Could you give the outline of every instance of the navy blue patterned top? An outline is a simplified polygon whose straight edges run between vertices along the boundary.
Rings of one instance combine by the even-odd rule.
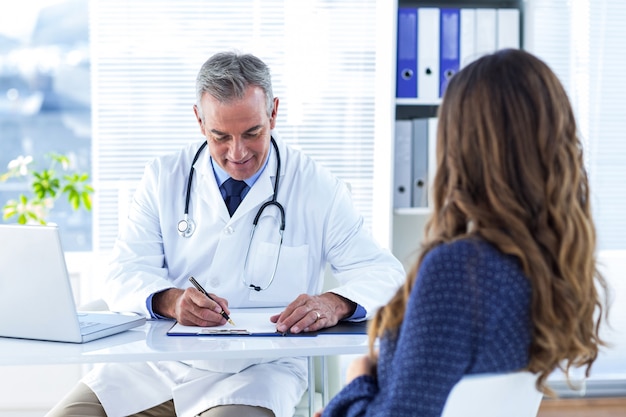
[[[381,339],[377,377],[363,376],[356,378],[334,397],[325,409],[322,416],[402,416],[437,417],[441,415],[446,399],[453,386],[466,374],[495,373],[517,370],[528,366],[531,337],[530,304],[531,288],[518,260],[502,253],[491,244],[479,239],[465,239],[448,244],[443,244],[430,251],[424,259],[408,302],[405,316],[397,337],[385,337]]]

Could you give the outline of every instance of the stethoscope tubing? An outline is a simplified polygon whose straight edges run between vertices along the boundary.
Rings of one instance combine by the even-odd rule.
[[[200,155],[207,145],[205,140],[197,151],[192,161],[187,183],[185,200],[184,213],[183,219],[178,222],[177,227],[179,234],[183,237],[188,238],[192,236],[195,229],[195,222],[188,216],[190,202],[192,182],[195,170],[194,166]],[[253,233],[264,210],[269,206],[273,205],[279,210],[281,219],[280,229],[281,235],[285,228],[285,212],[283,207],[277,200],[277,196],[280,178],[281,160],[279,149],[275,140],[271,137],[271,142],[276,152],[276,161],[277,163],[275,177],[273,194],[271,200],[264,203],[258,210],[253,222]]]

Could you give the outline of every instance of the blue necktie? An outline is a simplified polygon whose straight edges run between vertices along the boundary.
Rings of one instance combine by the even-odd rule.
[[[230,178],[224,182],[222,186],[226,192],[225,201],[227,208],[231,217],[238,207],[242,200],[241,195],[243,191],[247,186],[244,181],[235,180],[232,178]]]

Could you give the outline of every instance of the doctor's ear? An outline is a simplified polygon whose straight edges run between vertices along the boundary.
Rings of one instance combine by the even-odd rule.
[[[273,100],[273,108],[270,117],[270,129],[274,129],[276,123],[276,119],[278,110],[279,100],[276,96]]]
[[[201,116],[201,112],[197,105],[194,105],[193,108],[196,119],[200,127],[202,134],[205,135],[202,117]]]

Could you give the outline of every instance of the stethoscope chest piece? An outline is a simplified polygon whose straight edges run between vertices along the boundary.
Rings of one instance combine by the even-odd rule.
[[[177,225],[177,229],[180,236],[187,238],[188,238],[192,235],[195,230],[195,222],[191,219],[189,219],[185,214],[185,218],[179,221]]]

